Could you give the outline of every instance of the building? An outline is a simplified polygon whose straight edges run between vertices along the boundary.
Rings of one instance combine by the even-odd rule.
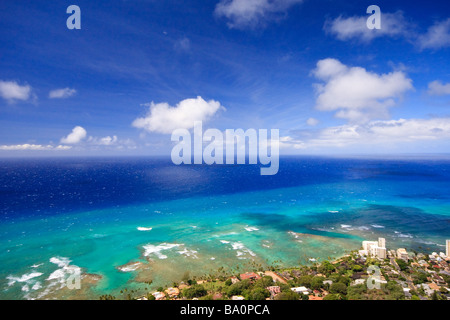
[[[400,259],[407,261],[409,258],[408,254],[405,248],[401,248],[397,249],[397,258]]]
[[[238,282],[240,282],[240,280],[235,276],[234,276],[230,278],[232,283],[233,284],[234,284]]]
[[[278,286],[270,286],[265,288],[270,292],[272,298],[273,297],[274,297],[281,292],[281,288]]]
[[[386,243],[385,238],[379,238],[378,241],[364,241],[362,242],[363,250],[359,251],[360,255],[364,256],[368,256],[368,255],[379,258],[380,259],[385,259],[387,255],[386,246],[385,248]]]
[[[370,253],[371,255],[380,259],[386,259],[386,249],[385,247],[381,247],[377,246],[378,247],[372,247]]]
[[[308,295],[310,294],[310,289],[307,288],[303,286],[299,287],[297,287],[291,288],[291,290],[299,294]]]
[[[240,275],[241,280],[249,279],[250,280],[257,280],[261,278],[259,275],[253,272],[248,272]]]
[[[179,293],[180,295],[180,290],[177,288],[171,287],[164,291],[170,296],[168,297],[174,298],[178,297]]]
[[[165,298],[165,294],[162,292],[154,292],[152,295],[154,296],[156,300],[164,300]]]
[[[446,256],[449,257],[450,257],[450,240],[446,240]]]

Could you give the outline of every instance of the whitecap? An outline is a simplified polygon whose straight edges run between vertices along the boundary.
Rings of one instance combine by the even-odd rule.
[[[168,257],[160,252],[162,251],[169,250],[176,247],[182,246],[182,244],[160,243],[162,244],[158,245],[154,245],[150,244],[143,246],[144,250],[144,256],[148,256],[152,254],[156,255],[159,259],[165,259]]]
[[[250,232],[254,231],[258,231],[259,229],[255,227],[245,227],[244,229]]]
[[[16,277],[11,275],[6,278],[8,280],[8,286],[12,286],[13,285],[17,282],[24,283],[22,282],[28,283],[32,279],[40,276],[44,274],[43,273],[37,272],[30,272],[32,273],[25,274],[19,277]]]
[[[149,231],[153,229],[150,227],[137,227],[137,230],[142,231]]]

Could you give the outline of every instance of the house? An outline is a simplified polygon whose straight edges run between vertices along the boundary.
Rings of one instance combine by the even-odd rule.
[[[162,292],[154,292],[152,295],[154,296],[156,300],[165,300],[165,294]]]
[[[241,280],[247,280],[245,279],[253,280],[257,280],[261,278],[259,275],[253,272],[248,272],[240,275]]]
[[[313,295],[309,295],[308,298],[309,296],[309,300],[315,301],[316,300],[323,300],[323,297],[321,297]]]
[[[230,278],[232,283],[233,284],[234,284],[240,281],[236,276],[234,276]]]
[[[305,295],[309,295],[310,291],[311,290],[303,286],[300,287],[297,287],[291,288],[291,290],[297,293]]]
[[[353,281],[351,285],[352,286],[364,284],[367,280],[365,279],[357,279]]]
[[[246,299],[242,296],[238,295],[239,296],[233,296],[232,295],[231,300],[242,300]]]
[[[327,284],[331,286],[333,282],[332,280],[324,280],[323,283],[324,285],[328,285]]]
[[[428,285],[431,290],[438,291],[440,290],[440,288],[437,284],[433,283],[432,283],[428,284]]]
[[[278,286],[270,286],[265,288],[270,292],[272,298],[273,297],[274,297],[281,292],[281,288]]]
[[[412,293],[411,295],[410,290],[409,288],[403,288],[403,292],[404,292],[406,298],[409,299],[412,297]]]
[[[179,296],[180,292],[181,291],[177,288],[176,288],[171,287],[164,291],[168,294],[170,298],[175,298]]]
[[[428,284],[418,284],[417,287],[419,288],[421,287],[424,291],[426,295],[431,296],[434,292],[435,291],[431,289]]]
[[[215,293],[212,298],[214,299],[212,300],[219,300],[223,298],[223,295],[220,293]]]
[[[280,276],[282,276],[284,279],[289,280],[293,280],[293,278],[290,274],[289,272],[285,271],[281,273]]]

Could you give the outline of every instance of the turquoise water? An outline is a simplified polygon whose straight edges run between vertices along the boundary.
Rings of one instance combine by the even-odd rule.
[[[254,187],[236,192],[215,191],[215,179],[203,180],[201,173],[193,178],[201,179],[206,191],[192,196],[188,193],[174,199],[155,200],[103,205],[98,207],[52,212],[36,215],[18,214],[3,220],[0,226],[1,245],[0,299],[97,298],[100,294],[110,293],[120,296],[120,291],[125,288],[142,291],[181,280],[185,272],[189,270],[191,276],[217,273],[220,267],[233,273],[262,266],[276,265],[289,267],[308,262],[313,258],[319,261],[337,257],[352,249],[358,249],[362,240],[374,240],[379,236],[385,236],[388,248],[403,247],[425,251],[444,251],[445,239],[450,238],[450,187],[446,176],[449,165],[445,162],[435,166],[425,165],[435,175],[423,175],[423,164],[409,164],[405,175],[401,166],[393,176],[391,169],[368,175],[354,174],[355,163],[340,169],[347,173],[343,179],[319,178],[317,183],[311,182],[294,186],[290,180],[275,187],[258,190]],[[81,267],[83,277],[87,274],[99,275],[102,279],[89,283],[89,277],[83,278],[80,290],[66,290],[64,283],[70,273],[70,266]],[[138,269],[133,271],[117,268],[131,262],[140,262]],[[284,173],[286,179],[299,179],[298,173],[293,169]],[[302,165],[304,160],[296,160],[289,164],[294,167]],[[387,163],[380,163],[374,172],[387,168]],[[143,282],[153,280],[151,287]],[[357,166],[365,167],[363,162]]]

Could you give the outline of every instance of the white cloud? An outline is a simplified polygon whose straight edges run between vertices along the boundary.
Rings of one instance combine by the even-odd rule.
[[[439,49],[445,47],[450,47],[450,17],[449,19],[439,22],[435,23],[433,26],[429,27],[426,33],[418,37],[418,44],[421,49]]]
[[[76,94],[77,91],[74,89],[68,88],[65,88],[61,89],[56,89],[49,92],[49,98],[53,99],[58,98],[67,98],[72,96]]]
[[[16,100],[20,100],[24,101],[28,100],[31,96],[31,87],[28,85],[19,85],[17,82],[13,81],[4,81],[0,80],[0,96],[9,102],[13,102]]]
[[[331,127],[321,130],[314,134],[310,132],[300,133],[298,138],[294,138],[290,136],[284,137],[280,140],[284,148],[312,149],[343,148],[354,146],[361,146],[373,148],[379,146],[384,149],[388,145],[403,145],[409,143],[440,140],[447,141],[450,139],[450,118],[433,118],[431,119],[407,119],[377,121],[373,121],[363,124],[346,125]],[[301,138],[303,134],[307,138]]]
[[[308,119],[307,119],[306,123],[310,126],[316,126],[319,122],[320,121],[314,118],[310,118]]]
[[[66,144],[77,144],[81,142],[82,140],[86,138],[87,134],[86,130],[82,127],[81,126],[78,126],[74,127],[71,133],[66,137],[61,138],[61,141],[59,142]]]
[[[346,66],[336,59],[329,58],[318,61],[316,69],[312,72],[314,76],[324,83],[314,84],[317,92],[316,109],[323,111],[336,111],[335,116],[341,118],[357,123],[366,122],[373,119],[382,119],[387,118],[389,114],[388,109],[396,104],[396,98],[400,98],[404,92],[413,89],[412,82],[403,72],[397,71],[386,74],[378,74],[370,72],[363,68],[359,67],[350,67]]]
[[[294,5],[303,2],[303,0],[222,0],[216,5],[215,12],[216,15],[225,17],[229,20],[228,25],[231,28],[235,28],[240,29],[249,28],[253,29],[259,26],[264,26],[267,21],[279,18],[286,14],[287,10]]]
[[[346,40],[357,39],[365,42],[369,42],[378,37],[387,36],[391,37],[406,36],[410,33],[411,26],[405,19],[402,12],[399,11],[395,13],[381,13],[381,29],[368,29],[366,23],[370,15],[362,16],[357,16],[345,18],[341,16],[325,23],[324,28],[326,31],[334,35],[339,39],[344,41]]]
[[[434,81],[428,84],[428,94],[433,95],[450,95],[450,83],[443,84],[441,81]]]
[[[0,145],[0,150],[16,151],[21,150],[36,150],[40,151],[45,150],[68,150],[72,148],[71,146],[65,146],[59,145],[57,146],[47,145],[27,144],[23,144],[19,145]]]
[[[175,44],[175,49],[179,51],[188,52],[190,51],[191,47],[191,42],[189,38],[185,37],[183,38],[178,40]]]
[[[186,99],[180,102],[174,107],[171,106],[167,103],[151,103],[149,112],[145,117],[136,119],[132,124],[134,127],[144,129],[150,132],[155,132],[169,134],[176,129],[188,129],[193,128],[195,121],[205,121],[209,119],[220,109],[224,109],[219,102],[212,100],[207,102],[199,96],[195,99]]]
[[[109,136],[104,137],[100,138],[90,136],[87,142],[93,145],[99,145],[108,146],[116,144],[119,140],[117,136],[114,135],[113,137]]]

